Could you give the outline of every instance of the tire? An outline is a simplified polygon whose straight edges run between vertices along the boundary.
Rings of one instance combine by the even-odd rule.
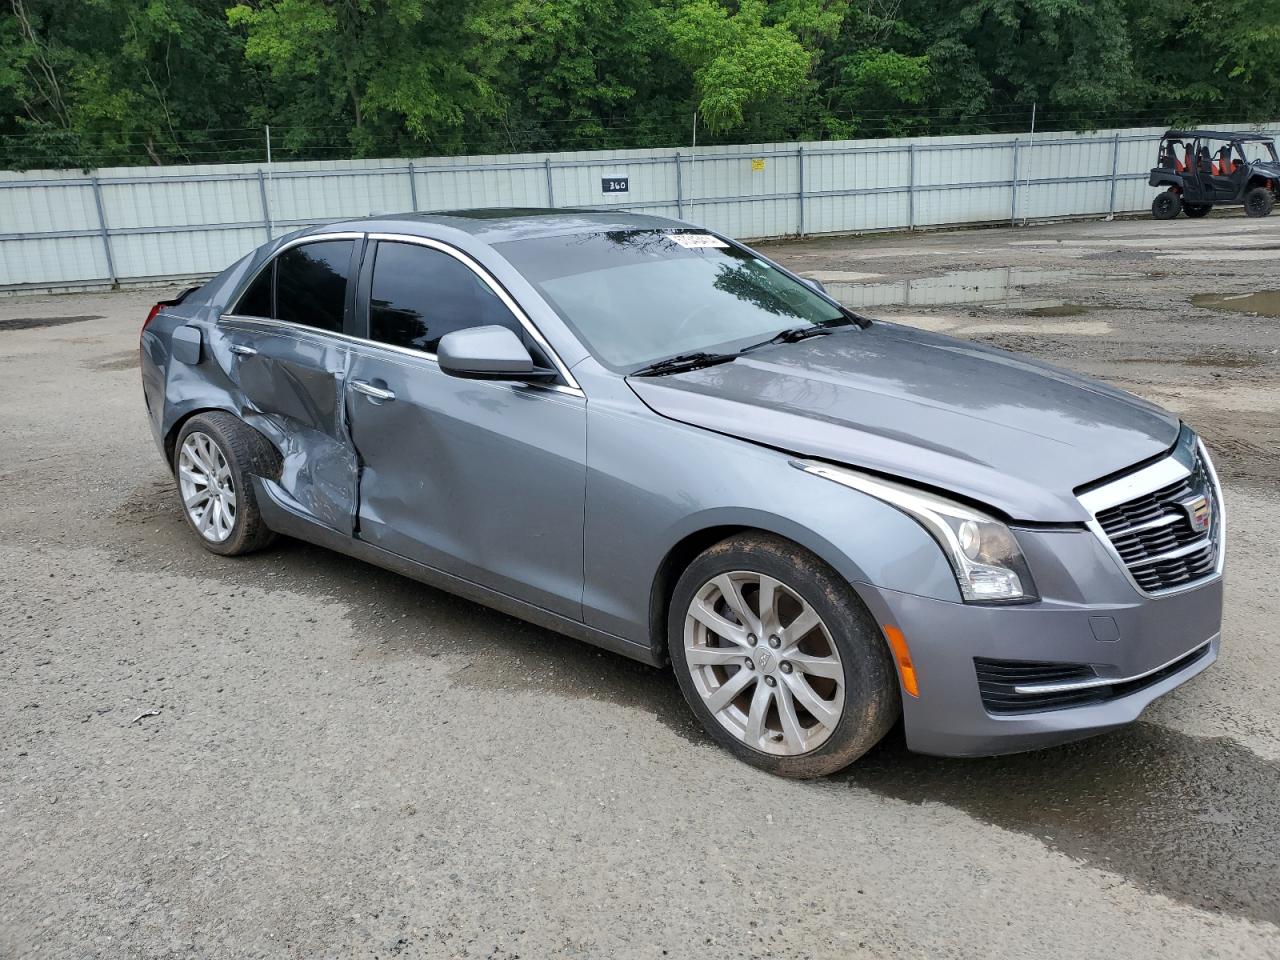
[[[1183,211],[1188,218],[1204,218],[1212,209],[1214,204],[1208,203],[1183,203]]]
[[[881,632],[848,583],[823,561],[787,540],[767,534],[742,534],[723,541],[700,554],[681,575],[674,589],[667,624],[670,659],[686,701],[712,738],[742,761],[779,776],[805,778],[827,775],[846,767],[882,739],[902,713],[897,674]],[[766,618],[760,619],[761,586],[771,587],[775,603],[766,605]],[[805,616],[811,628],[796,625]],[[742,616],[733,613],[734,604],[741,605]]]
[[[173,465],[179,501],[183,514],[202,546],[214,553],[225,556],[246,554],[267,547],[277,536],[265,525],[257,504],[250,476],[275,476],[278,472],[278,454],[267,439],[232,415],[222,412],[197,414],[184,424],[175,443]],[[223,479],[224,488],[213,497],[208,496],[210,472]]]
[[[1158,220],[1171,220],[1177,217],[1183,206],[1180,196],[1171,190],[1165,190],[1155,197],[1152,204],[1152,216]]]
[[[1264,217],[1270,214],[1274,205],[1274,197],[1269,188],[1262,186],[1249,190],[1244,197],[1244,208],[1248,217]]]

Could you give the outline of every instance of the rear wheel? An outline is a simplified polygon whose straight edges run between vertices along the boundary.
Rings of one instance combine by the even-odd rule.
[[[275,460],[274,450],[266,438],[233,416],[218,411],[194,416],[184,424],[175,444],[174,471],[185,518],[205,548],[220,555],[236,555],[252,552],[268,545],[276,536],[265,524],[257,507],[251,476],[271,475]]]
[[[1190,203],[1188,202],[1183,204],[1183,212],[1190,218],[1201,218],[1207,215],[1214,206],[1210,203]]]
[[[1166,190],[1157,195],[1154,199],[1152,205],[1152,216],[1158,220],[1170,220],[1176,218],[1182,207],[1181,198],[1171,190]]]
[[[857,759],[884,736],[900,713],[897,676],[881,633],[847,582],[821,560],[782,538],[755,534],[733,537],[705,551],[687,569],[675,587],[668,623],[669,654],[684,696],[711,737],[741,759],[771,773],[792,777],[813,777],[835,772]]]
[[[1274,197],[1269,188],[1261,186],[1252,189],[1247,192],[1244,199],[1244,206],[1246,214],[1251,217],[1264,217],[1270,214],[1274,205]]]

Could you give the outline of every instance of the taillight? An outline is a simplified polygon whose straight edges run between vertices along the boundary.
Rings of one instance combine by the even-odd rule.
[[[168,305],[166,302],[158,302],[151,307],[141,329],[144,332],[149,325],[163,308]]]
[[[154,319],[164,308],[181,304],[191,294],[201,288],[198,287],[190,287],[185,289],[176,297],[172,299],[158,302],[151,307],[143,324],[140,333],[145,331],[150,324]]]

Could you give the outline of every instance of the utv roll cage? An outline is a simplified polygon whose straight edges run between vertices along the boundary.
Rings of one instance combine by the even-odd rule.
[[[1161,137],[1156,165],[1150,172],[1149,185],[1166,188],[1153,200],[1152,211],[1155,219],[1173,219],[1181,211],[1194,218],[1205,216],[1215,205],[1243,205],[1247,214],[1256,217],[1268,215],[1280,195],[1280,167],[1273,137],[1267,134],[1230,131],[1170,129]]]

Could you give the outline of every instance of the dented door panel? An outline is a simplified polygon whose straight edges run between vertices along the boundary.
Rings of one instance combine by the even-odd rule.
[[[581,620],[583,531],[586,470],[586,399],[536,386],[455,379],[441,372],[433,359],[412,357],[371,344],[354,346],[350,379],[390,392],[395,399],[380,399],[348,388],[347,399],[354,442],[362,461],[359,537],[385,549],[576,620]]]
[[[350,355],[345,343],[322,333],[295,329],[287,332],[265,329],[263,323],[235,320],[227,337],[244,351],[233,353],[233,376],[243,395],[244,419],[274,442],[282,456],[281,486],[319,522],[346,535],[353,533],[359,475],[358,466],[348,433],[343,395]]]

